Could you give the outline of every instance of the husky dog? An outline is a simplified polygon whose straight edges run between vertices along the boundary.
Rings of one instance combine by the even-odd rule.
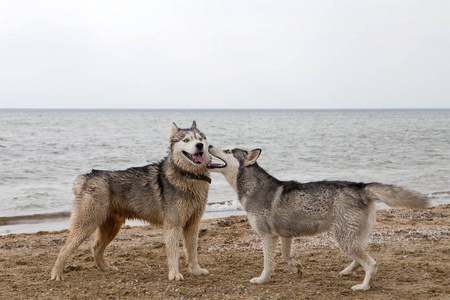
[[[181,129],[173,122],[169,154],[159,162],[141,167],[135,167],[120,171],[113,171],[93,170],[89,173],[78,176],[73,185],[73,190],[75,197],[71,214],[69,235],[58,257],[51,273],[51,280],[62,280],[64,265],[66,261],[76,248],[96,230],[96,237],[92,250],[95,261],[99,268],[103,270],[118,269],[111,266],[104,260],[103,256],[106,246],[113,240],[120,230],[126,219],[138,219],[146,221],[151,224],[164,226],[164,236],[168,260],[169,280],[183,280],[183,275],[179,272],[178,259],[178,251],[179,239],[183,236],[189,267],[189,272],[195,275],[209,274],[208,270],[200,268],[197,258],[197,247],[199,223],[205,209],[210,181],[207,168],[210,158],[206,136],[198,130],[195,120],[190,129]]]
[[[365,277],[363,283],[353,286],[352,290],[368,290],[370,280],[377,270],[376,262],[364,250],[366,241],[376,220],[375,216],[376,210],[374,203],[378,200],[394,207],[421,208],[429,208],[431,204],[429,199],[423,195],[397,186],[378,183],[362,183],[339,181],[327,181],[304,183],[293,181],[280,181],[270,175],[256,163],[261,152],[260,148],[249,152],[239,149],[221,150],[209,145],[209,151],[211,155],[222,160],[225,164],[209,164],[210,171],[222,173],[238,195],[238,199],[247,212],[249,222],[254,230],[262,237],[264,257],[264,269],[260,277],[251,279],[251,283],[262,283],[267,282],[274,269],[274,251],[279,237],[281,237],[281,250],[283,259],[295,273],[301,273],[299,264],[290,257],[290,252],[292,237],[310,235],[332,230],[341,250],[353,259],[352,263],[339,274],[342,275],[351,275],[356,267],[361,266],[365,269]]]

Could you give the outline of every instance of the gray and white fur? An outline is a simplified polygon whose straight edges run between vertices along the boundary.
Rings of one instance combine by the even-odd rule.
[[[381,201],[392,207],[421,208],[429,208],[431,204],[429,199],[424,195],[393,185],[387,185],[379,183],[362,183],[342,181],[328,181],[301,183],[294,181],[280,181],[269,174],[262,168],[256,162],[262,150],[258,149],[249,152],[241,149],[223,150],[210,146],[209,153],[221,160],[226,164],[209,164],[210,171],[222,173],[236,192],[239,200],[247,213],[249,221],[252,227],[262,238],[264,257],[264,269],[260,277],[252,278],[251,283],[263,283],[268,281],[274,269],[275,248],[280,236],[282,257],[294,273],[301,273],[300,264],[294,261],[290,256],[292,237],[314,235],[327,231],[332,231],[341,250],[353,259],[352,263],[339,274],[344,276],[352,274],[358,266],[362,266],[365,271],[364,283],[353,286],[352,290],[368,290],[370,281],[377,271],[376,261],[364,250],[367,240],[376,220],[375,201]]]
[[[209,274],[208,270],[200,268],[197,257],[197,244],[199,223],[206,207],[210,178],[206,167],[210,160],[206,136],[198,130],[195,120],[190,129],[180,129],[173,123],[168,156],[157,163],[116,171],[93,170],[89,173],[78,176],[73,185],[74,201],[71,213],[69,234],[65,244],[59,254],[51,273],[51,280],[63,280],[64,265],[70,256],[87,237],[96,232],[96,236],[92,251],[96,263],[101,270],[115,270],[118,268],[108,265],[103,256],[106,246],[116,237],[126,219],[139,219],[164,227],[164,236],[168,261],[168,280],[183,280],[183,276],[180,272],[178,263],[179,239],[183,237],[188,259],[188,271],[195,275]]]

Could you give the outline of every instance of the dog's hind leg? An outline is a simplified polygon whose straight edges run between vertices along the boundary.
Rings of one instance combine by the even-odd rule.
[[[376,274],[377,268],[375,260],[370,257],[364,249],[364,244],[359,242],[358,240],[353,240],[350,233],[348,238],[342,239],[337,238],[340,248],[348,255],[355,260],[346,268],[340,272],[340,275],[350,275],[355,268],[361,265],[365,271],[365,277],[363,283],[353,286],[351,290],[366,290],[370,289],[370,281],[372,277]],[[357,239],[360,237],[354,237]]]
[[[359,267],[361,265],[355,259],[349,266],[339,273],[340,276],[346,276],[353,275],[354,273],[353,271]]]
[[[370,289],[370,281],[372,277],[376,274],[377,270],[377,268],[375,260],[368,255],[363,248],[355,249],[353,253],[353,257],[355,258],[355,261],[361,265],[365,271],[365,277],[363,283],[354,286],[353,285],[352,290],[358,291],[356,290],[362,290],[362,291]]]
[[[278,236],[274,236],[267,234],[269,235],[262,236],[263,242],[264,264],[264,268],[262,273],[260,277],[257,277],[250,280],[251,283],[261,284],[268,281],[275,267],[275,260],[274,262],[275,254],[275,250],[278,240]]]
[[[282,258],[289,266],[291,270],[299,275],[301,275],[302,274],[301,267],[300,263],[296,262],[290,255],[292,240],[292,238],[285,237],[281,237],[281,248]]]
[[[107,190],[104,188],[97,188],[95,196],[87,192],[83,195],[78,194],[74,201],[74,206],[71,214],[69,235],[64,246],[61,250],[56,261],[51,273],[51,280],[63,280],[63,271],[65,262],[73,252],[87,238],[104,222],[107,216],[107,207],[108,203]]]
[[[197,253],[198,237],[198,233],[199,221],[200,217],[195,217],[190,221],[189,221],[183,229],[183,234],[184,244],[186,249],[189,267],[188,266],[189,272],[195,275],[208,275],[209,273],[208,269],[203,269],[199,266]]]
[[[94,232],[97,226],[98,225],[92,222],[88,222],[84,224],[75,220],[72,223],[69,234],[65,244],[61,250],[56,261],[51,273],[51,280],[56,280],[58,281],[63,280],[63,271],[65,263],[70,256],[80,245],[80,244]]]
[[[364,249],[365,245],[375,221],[375,209],[372,202],[367,209],[363,210],[353,208],[345,209],[337,213],[335,226],[334,226],[336,238],[341,249],[355,261],[339,274],[344,275],[353,271],[358,265],[362,266],[365,272],[365,277],[363,283],[353,286],[351,290],[366,290],[370,289],[370,280],[377,273],[377,268],[375,260],[369,256]]]
[[[114,239],[121,229],[122,225],[124,224],[124,220],[118,220],[113,217],[109,217],[97,230],[96,239],[94,244],[92,248],[93,255],[97,265],[102,270],[111,270],[118,271],[118,268],[110,266],[104,259],[103,255],[106,247],[110,242]]]

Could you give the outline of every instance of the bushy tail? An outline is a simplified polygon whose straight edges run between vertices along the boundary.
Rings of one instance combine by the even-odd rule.
[[[389,185],[378,183],[371,183],[366,186],[365,190],[368,192],[368,197],[373,200],[379,200],[392,207],[417,208],[429,208],[433,206],[429,198],[424,195],[417,192],[405,189],[398,186],[393,185]]]
[[[79,175],[74,182],[73,185],[72,189],[75,196],[78,196],[81,191],[83,185],[85,184],[86,180],[86,174],[81,174],[83,175]]]

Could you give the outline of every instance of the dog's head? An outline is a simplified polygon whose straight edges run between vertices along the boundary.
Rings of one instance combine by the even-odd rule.
[[[207,167],[211,172],[217,172],[222,173],[230,184],[235,188],[236,186],[236,179],[238,174],[241,169],[255,164],[258,158],[261,153],[261,149],[255,149],[251,151],[248,151],[236,148],[231,150],[223,150],[210,145],[209,148],[209,152],[213,157],[217,158],[223,162],[221,163],[209,163]]]
[[[184,170],[196,174],[204,174],[207,170],[207,166],[210,161],[210,156],[208,152],[208,144],[206,136],[202,132],[198,130],[196,122],[194,120],[191,127],[192,128],[184,129],[179,128],[174,122],[172,126],[172,133],[170,139],[170,148],[175,164]]]

